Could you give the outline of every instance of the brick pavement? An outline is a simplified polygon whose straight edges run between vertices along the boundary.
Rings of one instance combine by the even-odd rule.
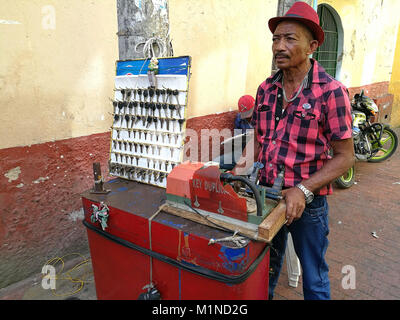
[[[328,200],[330,207],[329,239],[330,243],[326,257],[330,268],[331,290],[332,299],[360,300],[371,299],[400,300],[400,294],[400,155],[400,146],[395,154],[385,162],[379,163],[356,162],[356,180],[357,184],[346,190],[335,188],[334,193]],[[286,261],[275,293],[275,299],[279,300],[294,299],[303,299],[301,276],[297,288],[288,287]],[[342,268],[347,265],[354,266],[356,275],[355,289],[342,289],[342,279],[347,275],[342,272]],[[400,128],[395,128],[396,133],[400,136]],[[373,237],[371,233],[375,231],[378,238]]]

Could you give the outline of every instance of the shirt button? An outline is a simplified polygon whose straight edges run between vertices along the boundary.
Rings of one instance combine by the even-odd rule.
[[[279,120],[281,118],[277,117],[276,116],[276,120]]]
[[[274,166],[270,163],[269,166],[270,167]]]
[[[276,145],[276,141],[275,140],[271,142],[273,143],[271,144]]]

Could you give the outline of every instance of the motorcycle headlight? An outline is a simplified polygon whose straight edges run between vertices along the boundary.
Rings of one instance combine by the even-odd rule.
[[[368,108],[374,116],[379,111],[378,107],[374,101],[372,101],[369,106]]]

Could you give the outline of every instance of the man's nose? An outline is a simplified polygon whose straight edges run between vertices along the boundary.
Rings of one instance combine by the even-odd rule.
[[[274,50],[279,52],[281,51],[285,51],[286,47],[285,45],[285,41],[282,39],[278,39],[280,40],[275,40],[275,41],[273,45]]]

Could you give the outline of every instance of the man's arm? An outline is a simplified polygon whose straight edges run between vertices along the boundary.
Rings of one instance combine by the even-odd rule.
[[[331,145],[334,153],[333,158],[326,163],[322,168],[308,179],[301,182],[305,187],[314,193],[324,186],[328,184],[345,173],[350,168],[354,165],[355,159],[353,141],[352,137],[349,139],[331,141]],[[287,225],[291,224],[295,220],[300,218],[305,208],[305,199],[304,194],[297,186],[283,191],[282,192],[286,201],[287,212],[286,210]]]

